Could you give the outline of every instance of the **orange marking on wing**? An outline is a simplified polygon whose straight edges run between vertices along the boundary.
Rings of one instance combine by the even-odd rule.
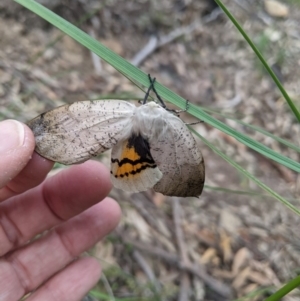
[[[129,147],[125,147],[123,150],[120,160],[120,161],[125,158],[130,159],[130,160],[135,161],[140,159],[140,157],[136,151],[135,151],[134,147],[128,148]]]
[[[114,163],[113,174],[116,178],[131,178],[138,177],[140,173],[144,170],[148,168],[153,168],[157,166],[154,164],[150,164],[147,162],[141,162],[133,164],[135,162],[141,160],[141,158],[135,150],[134,147],[129,148],[125,146],[119,159],[119,163],[120,162],[125,159],[130,159],[133,163],[128,162],[124,163],[120,166],[119,166],[118,162]]]

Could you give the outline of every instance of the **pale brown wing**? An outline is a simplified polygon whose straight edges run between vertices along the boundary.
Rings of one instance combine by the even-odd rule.
[[[204,161],[200,150],[194,138],[189,130],[181,120],[175,116],[166,119],[162,129],[164,135],[157,138],[154,138],[149,141],[151,154],[160,171],[161,171],[163,175],[162,179],[152,188],[156,191],[166,195],[183,197],[194,196],[199,196],[203,189],[205,177],[205,172]]]
[[[122,139],[126,139],[130,135],[132,126],[131,119],[135,111],[136,107],[131,103],[119,100],[109,100],[89,101],[90,100],[77,102],[59,107],[40,115],[28,122],[28,126],[30,127],[34,134],[36,142],[36,150],[39,154],[48,159],[65,164],[71,164],[83,162],[94,156],[99,154],[110,148]]]

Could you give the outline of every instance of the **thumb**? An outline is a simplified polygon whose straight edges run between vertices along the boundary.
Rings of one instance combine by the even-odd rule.
[[[35,145],[33,133],[31,131],[27,126],[17,121],[13,120],[7,120],[0,122],[0,188],[4,187],[6,183],[13,179],[25,166],[31,158]]]

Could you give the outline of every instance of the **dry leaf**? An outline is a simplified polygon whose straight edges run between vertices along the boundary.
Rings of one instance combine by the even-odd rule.
[[[246,248],[242,248],[238,250],[234,257],[233,263],[232,266],[232,271],[235,276],[242,268],[249,264],[249,261],[251,258],[252,257],[250,251]]]
[[[265,3],[265,9],[268,14],[273,17],[285,18],[288,17],[289,12],[289,8],[284,4],[280,2],[273,0],[265,0],[264,5]]]
[[[233,282],[232,285],[233,288],[238,291],[245,285],[250,273],[252,272],[250,267],[249,266],[245,268],[239,273],[238,273]]]
[[[221,231],[221,240],[220,245],[223,252],[223,256],[224,262],[228,263],[229,262],[232,260],[233,254],[231,246],[231,238],[227,235],[225,231]]]
[[[213,248],[208,248],[201,257],[200,262],[200,263],[204,265],[209,263],[212,262],[212,259],[217,256],[217,250]]]

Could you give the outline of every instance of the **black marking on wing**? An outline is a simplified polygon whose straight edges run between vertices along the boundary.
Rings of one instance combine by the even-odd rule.
[[[128,140],[128,144],[127,142],[126,148],[134,148],[134,151],[138,154],[140,158],[137,160],[132,160],[128,158],[123,158],[123,159],[119,161],[119,160],[115,158],[111,158],[111,162],[113,163],[117,163],[119,167],[127,163],[134,165],[146,163],[149,163],[149,167],[151,167],[155,168],[156,166],[155,162],[150,152],[150,146],[147,140],[144,138],[139,134],[135,134],[133,133],[131,137]]]
[[[112,171],[110,172],[115,178],[119,178],[120,176],[120,178],[127,177],[130,175],[134,175],[139,173],[144,170],[148,168],[154,168],[158,167],[155,165],[146,164],[147,165],[143,165],[141,168],[131,171],[132,172],[127,172],[123,174],[119,175],[121,176],[114,175]]]

